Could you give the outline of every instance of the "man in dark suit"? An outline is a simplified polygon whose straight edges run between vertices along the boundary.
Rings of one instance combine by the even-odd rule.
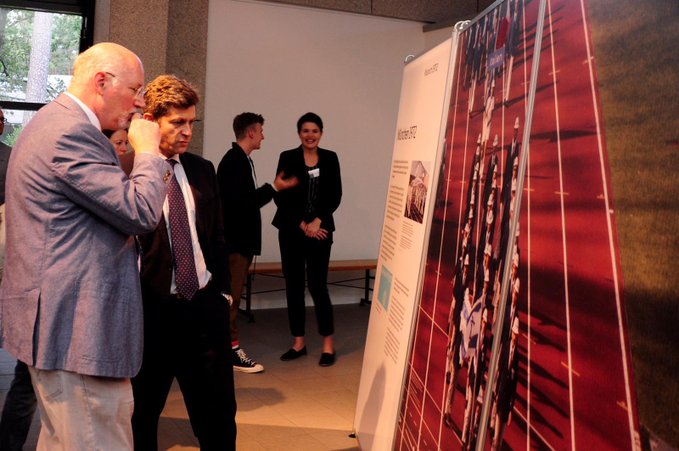
[[[231,291],[234,301],[231,305],[230,314],[230,329],[234,370],[246,373],[258,373],[264,370],[264,366],[249,358],[240,345],[240,340],[237,324],[237,316],[243,287],[247,273],[254,256],[261,253],[261,217],[260,208],[271,201],[275,192],[295,186],[298,180],[294,177],[285,180],[282,174],[278,174],[272,186],[269,182],[257,188],[255,168],[250,156],[253,151],[259,149],[264,138],[263,130],[264,118],[258,114],[245,112],[236,116],[233,121],[233,129],[237,140],[221,160],[217,172],[223,209],[225,237],[229,255],[229,262],[231,278]]]
[[[142,251],[141,280],[144,311],[144,352],[141,370],[132,382],[135,404],[132,422],[135,449],[147,451],[157,450],[157,432],[158,422],[174,378],[179,382],[192,427],[202,450],[235,450],[236,427],[235,420],[236,406],[228,327],[230,295],[230,280],[224,239],[218,187],[214,166],[202,157],[186,152],[192,137],[192,128],[196,118],[197,93],[189,83],[170,75],[161,75],[147,85],[144,99],[146,104],[144,118],[158,123],[161,135],[160,152],[174,168],[160,222],[155,231],[139,237]]]

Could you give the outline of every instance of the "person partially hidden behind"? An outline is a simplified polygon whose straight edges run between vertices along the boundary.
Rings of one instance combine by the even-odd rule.
[[[3,142],[0,142],[0,205],[4,206],[5,202],[5,183],[8,164],[12,149],[12,148]],[[0,136],[4,133],[5,124],[7,120],[4,115],[4,111],[0,107]],[[1,253],[4,259],[4,247]],[[4,207],[2,211],[4,217]],[[4,246],[4,240],[1,244]],[[0,271],[0,280],[2,275]],[[0,220],[4,219],[0,216]]]
[[[10,158],[6,184],[7,224],[6,260],[0,295],[4,348],[28,366],[42,420],[37,450],[132,450],[131,418],[133,402],[130,378],[138,372],[142,356],[142,306],[134,235],[153,231],[161,217],[171,168],[159,155],[159,125],[138,118],[137,109],[145,107],[141,93],[145,73],[137,55],[114,43],[99,43],[76,57],[69,90],[38,111],[21,133]],[[120,169],[116,152],[101,130],[128,128],[137,161],[129,177]]]
[[[327,287],[327,279],[330,255],[335,227],[333,214],[340,204],[342,191],[339,161],[336,153],[319,147],[323,131],[323,122],[319,116],[313,113],[306,113],[297,121],[297,130],[301,143],[299,147],[281,153],[276,172],[294,176],[300,181],[298,186],[275,195],[274,200],[278,207],[272,223],[279,231],[279,242],[282,266],[286,287],[286,296],[290,329],[294,341],[293,346],[281,356],[281,360],[286,361],[297,359],[307,353],[305,342],[305,277],[314,304],[319,333],[323,338],[323,347],[319,366],[329,366],[335,363],[333,310]]]
[[[128,148],[128,133],[126,129],[121,129],[119,130],[104,130],[104,133],[109,139],[113,145],[119,157],[127,153],[129,149]]]
[[[172,383],[176,377],[183,395],[192,429],[203,451],[225,451],[235,449],[236,433],[236,405],[229,333],[230,276],[224,239],[218,183],[213,163],[187,151],[191,140],[199,98],[194,88],[186,81],[171,75],[161,75],[147,85],[144,98],[146,105],[144,118],[158,123],[161,135],[160,152],[174,168],[160,222],[154,232],[139,236],[142,254],[141,267],[141,280],[144,311],[144,356],[140,372],[132,381],[135,405],[132,420],[135,450],[153,451],[158,449],[158,423]]]
[[[259,149],[264,138],[263,129],[264,119],[261,115],[249,112],[245,112],[236,116],[233,121],[233,128],[237,142],[232,143],[232,147],[222,158],[217,171],[222,200],[226,243],[229,251],[229,261],[231,276],[231,291],[234,300],[230,310],[230,329],[234,366],[234,370],[247,373],[258,373],[264,370],[263,366],[247,356],[240,344],[237,320],[242,290],[253,257],[261,253],[261,217],[260,208],[271,201],[276,191],[281,191],[295,186],[298,182],[295,177],[284,178],[284,174],[277,174],[273,184],[266,183],[258,188],[253,160],[249,157],[253,151]]]
[[[7,451],[21,451],[28,435],[34,414],[37,407],[37,400],[31,382],[28,366],[23,362],[17,360],[14,371],[14,377],[5,398],[0,421],[0,450]],[[5,181],[8,162],[12,148],[4,143],[0,142],[0,279],[1,281],[4,262],[5,240],[4,206],[5,202]],[[4,134],[4,125],[6,121],[4,113],[0,108],[0,135]]]

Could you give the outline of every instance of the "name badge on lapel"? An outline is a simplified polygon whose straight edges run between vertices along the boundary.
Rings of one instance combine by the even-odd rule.
[[[320,168],[315,168],[308,171],[308,173],[309,177],[313,179],[314,178],[316,178],[320,176]]]

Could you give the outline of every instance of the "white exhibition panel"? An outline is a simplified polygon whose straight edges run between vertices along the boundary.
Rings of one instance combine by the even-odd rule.
[[[207,71],[205,101],[205,122],[204,155],[217,165],[233,140],[232,118],[243,111],[257,112],[265,117],[263,148],[252,153],[259,184],[273,180],[279,152],[299,145],[295,122],[304,112],[317,112],[324,120],[325,130],[321,146],[336,151],[340,160],[344,193],[342,203],[335,215],[337,229],[332,254],[333,259],[373,258],[377,257],[385,201],[404,58],[423,51],[424,39],[421,23],[309,8],[252,1],[212,0],[209,6]],[[263,249],[260,261],[280,261],[276,231],[270,223],[276,208],[273,202],[262,209],[263,233]]]
[[[393,155],[373,299],[354,423],[356,434],[362,449],[392,449],[397,420],[416,301],[419,297],[425,245],[430,227],[432,207],[436,197],[435,189],[443,146],[444,109],[448,103],[447,89],[453,38],[450,38],[411,62],[404,68],[396,132],[393,138]],[[422,203],[417,202],[415,192],[419,184],[426,186],[426,200]],[[420,212],[414,213],[418,205],[423,207]]]

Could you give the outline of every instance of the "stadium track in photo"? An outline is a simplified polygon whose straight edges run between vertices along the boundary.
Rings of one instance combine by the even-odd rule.
[[[597,86],[594,51],[592,47],[585,1],[547,0],[528,161],[519,221],[520,289],[518,307],[520,330],[518,349],[520,353],[518,386],[511,420],[506,429],[503,448],[512,449],[633,449],[638,443],[636,409],[623,305],[619,250],[617,246],[615,216]],[[466,368],[461,369],[456,385],[452,428],[444,422],[446,352],[453,277],[460,247],[466,203],[465,195],[478,134],[483,127],[484,89],[482,79],[473,91],[464,86],[462,46],[457,61],[446,135],[446,149],[430,237],[422,295],[416,318],[415,330],[397,436],[396,449],[458,449],[462,444],[460,432],[464,417]],[[517,117],[521,118],[519,138],[523,135],[539,1],[525,1],[522,38],[511,71],[511,89],[505,99],[505,72],[498,79],[490,136],[499,135],[500,165],[504,165]],[[468,92],[474,93],[473,108],[469,111]],[[486,449],[490,449],[491,438],[486,439]]]

